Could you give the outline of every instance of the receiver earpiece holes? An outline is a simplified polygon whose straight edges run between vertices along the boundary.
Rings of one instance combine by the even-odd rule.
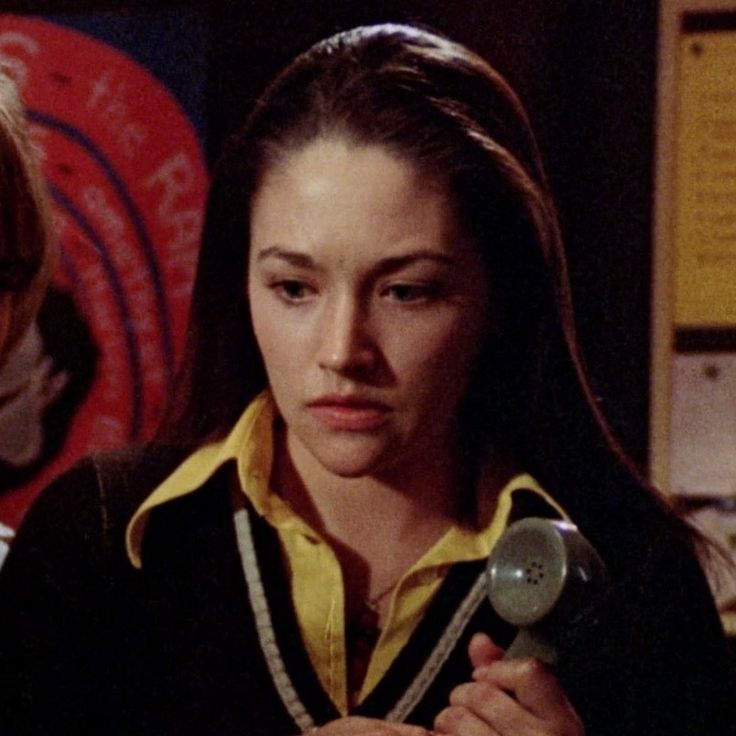
[[[526,569],[526,583],[534,585],[538,585],[544,577],[544,565],[541,563],[533,560]]]

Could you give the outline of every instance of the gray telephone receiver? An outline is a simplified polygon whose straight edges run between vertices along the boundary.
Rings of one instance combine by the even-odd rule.
[[[518,634],[506,652],[506,658],[533,656],[551,665],[557,662],[555,636],[570,620],[581,606],[590,601],[604,586],[606,579],[606,570],[603,562],[594,548],[572,523],[562,521],[530,517],[511,524],[495,546],[487,565],[487,586],[490,602],[497,614],[507,622],[519,628]]]

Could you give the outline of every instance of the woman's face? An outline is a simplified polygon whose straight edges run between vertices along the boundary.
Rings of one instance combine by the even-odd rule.
[[[380,146],[358,146],[336,138],[315,140],[266,173],[252,203],[248,290],[253,325],[275,400],[287,428],[287,443],[293,457],[306,454],[342,478],[408,471],[417,464],[455,452],[455,416],[488,329],[489,285],[478,249],[457,224],[444,188]]]

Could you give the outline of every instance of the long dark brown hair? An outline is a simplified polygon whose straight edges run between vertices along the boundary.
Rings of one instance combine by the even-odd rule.
[[[265,170],[320,136],[338,136],[356,144],[379,144],[446,185],[460,216],[480,247],[494,291],[493,308],[500,311],[501,333],[487,339],[460,415],[470,465],[490,444],[512,457],[554,494],[608,557],[633,555],[643,526],[631,521],[638,516],[649,529],[655,523],[667,534],[688,537],[688,529],[671,514],[656,492],[648,488],[610,434],[590,390],[577,348],[565,257],[555,208],[526,111],[506,81],[478,55],[439,35],[407,26],[383,25],[353,29],[319,43],[293,61],[266,89],[239,135],[230,142],[215,169],[193,299],[190,339],[174,408],[163,429],[163,438],[195,446],[225,434],[253,397],[266,386],[266,375],[254,336],[246,296],[250,202]]]
[[[46,189],[28,132],[24,111],[14,84],[0,69],[0,302],[6,303],[10,314],[9,330],[4,343],[0,362],[23,335],[38,311],[56,263],[57,243],[52,233],[50,211]]]

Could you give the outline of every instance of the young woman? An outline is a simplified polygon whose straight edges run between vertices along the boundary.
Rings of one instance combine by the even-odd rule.
[[[56,396],[50,362],[45,356],[35,320],[55,264],[56,245],[51,233],[50,214],[44,185],[28,133],[24,113],[13,82],[0,69],[0,492],[9,486],[9,478],[36,458],[43,442],[42,416],[47,404]],[[4,559],[12,529],[0,523],[0,565]]]
[[[39,308],[55,263],[55,242],[51,233],[50,217],[45,188],[26,128],[25,116],[13,82],[0,71],[0,367],[23,339]]]
[[[20,488],[51,460],[63,445],[69,422],[93,379],[96,354],[87,329],[68,294],[49,285],[57,263],[58,245],[52,230],[52,218],[45,184],[28,130],[26,117],[13,82],[0,69],[0,493]],[[0,524],[0,537],[12,535],[12,530]],[[5,547],[0,540],[0,562]]]
[[[86,461],[54,484],[30,513],[0,579],[4,607],[0,630],[3,712],[19,733],[291,734],[312,731],[322,736],[440,733],[461,736],[536,734],[721,734],[730,729],[730,678],[722,632],[687,529],[643,483],[612,441],[591,397],[577,354],[564,258],[555,212],[527,117],[510,87],[484,61],[456,43],[410,27],[389,25],[356,29],[322,42],[295,60],[268,88],[215,171],[193,303],[191,339],[177,404],[156,447]],[[494,614],[484,595],[484,561],[510,521],[526,516],[568,516],[589,537],[607,564],[612,581],[604,598],[588,603],[559,638],[559,666],[553,671],[531,659],[501,659],[515,632]]]

